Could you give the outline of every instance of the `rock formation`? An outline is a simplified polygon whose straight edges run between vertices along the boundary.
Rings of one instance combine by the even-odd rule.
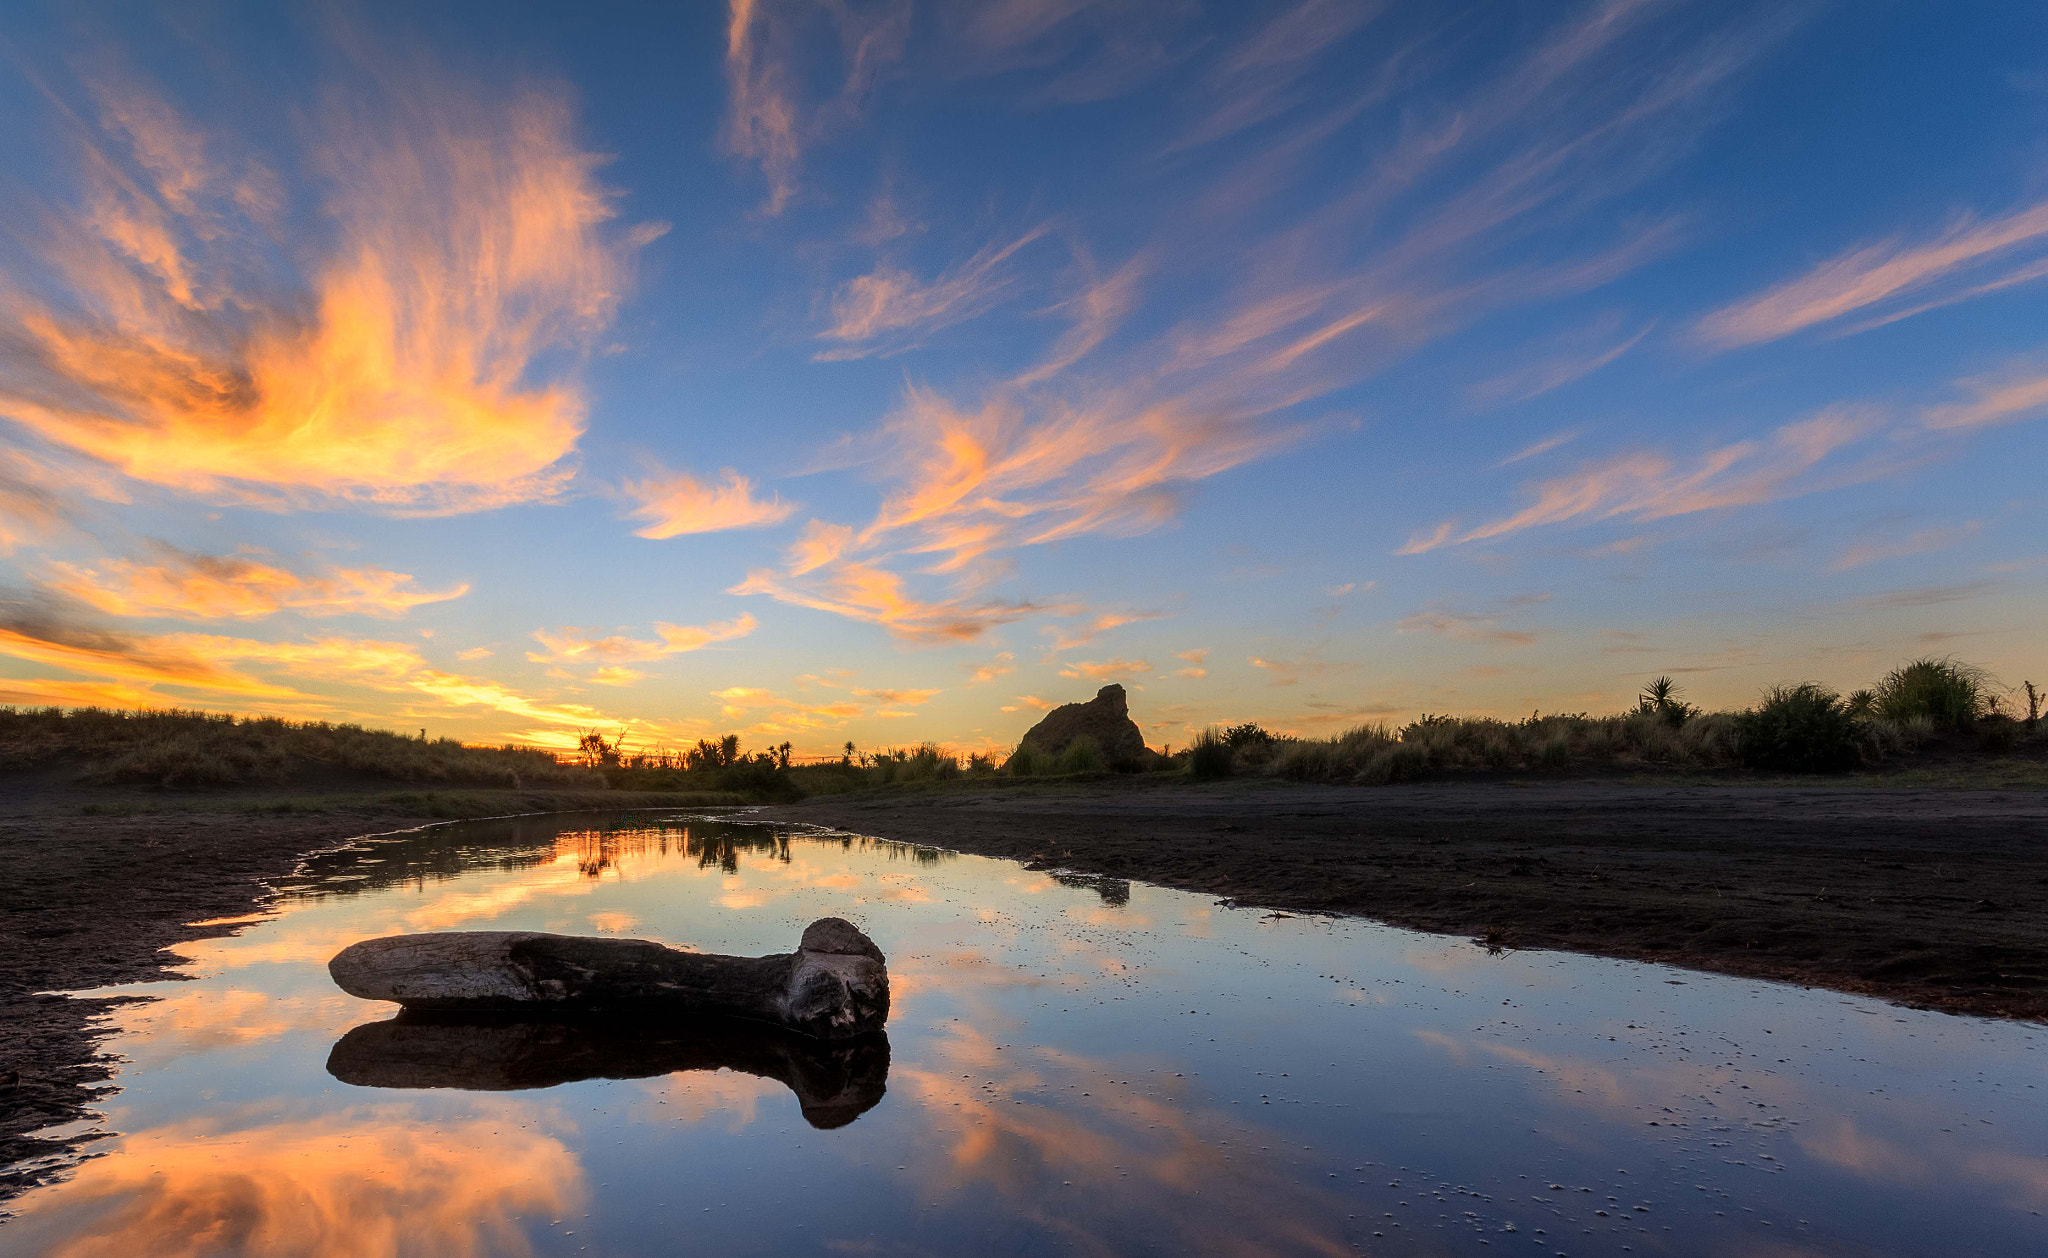
[[[728,1069],[782,1082],[796,1095],[806,1122],[822,1130],[844,1126],[878,1103],[886,1091],[890,1044],[882,1033],[826,1042],[755,1022],[719,1018],[679,1021],[602,1019],[477,1021],[471,1016],[405,1012],[394,1019],[354,1027],[334,1045],[326,1066],[335,1079],[354,1086],[392,1088],[446,1088],[492,1091],[544,1088],[590,1078],[623,1079],[646,1078],[678,1072]]]
[[[807,927],[796,952],[751,958],[684,952],[649,941],[567,936],[533,932],[451,932],[394,936],[360,942],[340,951],[329,963],[330,974],[341,989],[362,998],[393,1001],[413,1010],[460,1011],[699,1013],[764,1021],[822,1039],[848,1038],[881,1030],[890,1011],[886,959],[869,937],[841,918],[823,918]]]
[[[1146,748],[1140,728],[1129,718],[1126,693],[1120,684],[1102,686],[1095,698],[1088,702],[1067,704],[1052,710],[1023,736],[1022,744],[1049,755],[1057,755],[1076,739],[1085,737],[1093,740],[1111,765],[1143,757]]]

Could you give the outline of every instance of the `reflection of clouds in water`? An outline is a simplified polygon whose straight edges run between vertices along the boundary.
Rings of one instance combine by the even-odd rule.
[[[636,930],[640,924],[637,917],[629,913],[614,911],[592,913],[588,919],[591,927],[602,933],[629,933]]]
[[[338,1035],[359,1017],[363,1003],[339,993],[323,996],[276,996],[251,990],[198,988],[157,997],[122,1020],[124,1052],[146,1048],[152,1053],[175,1056],[249,1045],[303,1031]]]
[[[764,1100],[771,1106],[786,1102],[792,1109],[797,1104],[788,1087],[774,1080],[727,1069],[712,1071],[690,1071],[639,1082],[638,1087],[657,1108],[654,1113],[663,1119],[693,1126],[710,1121],[728,1133],[737,1134],[755,1123]]]
[[[224,1253],[317,1255],[321,1258],[364,1258],[401,1253],[460,1256],[530,1254],[519,1215],[557,1216],[582,1204],[586,1184],[578,1161],[558,1140],[519,1128],[510,1118],[461,1119],[428,1125],[406,1105],[344,1111],[311,1120],[242,1130],[199,1120],[139,1132],[121,1139],[118,1156],[88,1160],[73,1179],[22,1199],[34,1212],[9,1224],[9,1244],[26,1239],[25,1250],[58,1258],[182,1258]]]
[[[1851,1172],[1864,1179],[1939,1191],[1954,1183],[1960,1175],[1980,1188],[1993,1189],[2013,1209],[2048,1210],[2048,1160],[1996,1150],[1961,1151],[1951,1147],[1936,1155],[1862,1130],[1853,1118],[1837,1117],[1815,1122],[1810,1120],[1792,1138],[1805,1153],[1834,1167]]]
[[[1340,1197],[1296,1184],[1282,1167],[1254,1152],[1265,1135],[1194,1105],[1171,1076],[1055,1050],[1000,1049],[981,1029],[961,1023],[930,1046],[927,1061],[944,1069],[897,1067],[891,1085],[926,1109],[930,1135],[917,1152],[916,1179],[927,1199],[974,1196],[954,1204],[985,1210],[981,1194],[995,1192],[1006,1210],[1060,1237],[1082,1253],[1123,1253],[1133,1238],[1122,1229],[1142,1226],[1147,1247],[1171,1250],[1353,1254],[1333,1222],[1343,1215]]]
[[[1719,1063],[1643,1060],[1641,1045],[1632,1045],[1628,1062],[1617,1068],[1479,1039],[1417,1028],[1412,1034],[1462,1064],[1485,1057],[1526,1068],[1553,1083],[1552,1096],[1566,1103],[1599,1112],[1611,1121],[1639,1122],[1646,1111],[1673,1124],[1672,1131],[1698,1130],[1703,1117],[1730,1129],[1783,1136],[1809,1156],[1867,1181],[1941,1190],[1961,1179],[1981,1187],[1998,1187],[2009,1206],[2027,1209],[2048,1209],[2048,1161],[1998,1150],[1947,1147],[1937,1155],[1866,1130],[1850,1116],[1821,1117],[1829,1107],[1794,1079],[1753,1066],[1742,1069]],[[1939,1129],[1946,1116],[1921,1103],[1894,1098],[1888,1109],[1892,1121],[1923,1132]],[[1783,1115],[1795,1112],[1803,1115],[1796,1127],[1778,1125]],[[1751,1112],[1758,1105],[1768,1106],[1767,1118]],[[1679,1111],[1666,1117],[1667,1105]]]

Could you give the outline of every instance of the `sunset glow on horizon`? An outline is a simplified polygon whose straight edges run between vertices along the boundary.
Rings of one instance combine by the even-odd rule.
[[[2048,577],[2048,195],[2038,137],[2048,122],[2048,9],[1612,0],[1447,9],[1397,0],[1286,0],[1263,6],[1081,0],[730,0],[729,5],[182,7],[21,5],[4,18],[9,231],[0,247],[0,704],[208,708],[564,748],[593,728],[643,751],[727,733],[813,755],[930,742],[1006,750],[1046,709],[1119,681],[1153,746],[1241,720],[1308,736],[1430,712],[1616,711],[1660,673],[1707,707],[1744,706],[1768,683],[1812,679],[1852,689],[1911,656],[1956,654],[2013,686],[2037,673]]]

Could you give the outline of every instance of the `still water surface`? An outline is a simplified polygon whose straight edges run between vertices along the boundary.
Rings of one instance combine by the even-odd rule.
[[[1871,1000],[1550,952],[1491,955],[1467,942],[1354,921],[1233,909],[1212,898],[850,836],[644,814],[469,823],[376,840],[314,860],[261,923],[188,948],[197,982],[140,988],[164,998],[123,1010],[113,1048],[127,1058],[97,1152],[71,1179],[19,1199],[0,1253],[66,1255],[877,1253],[2019,1254],[2048,1252],[2048,1087],[2040,1028],[1896,1009]],[[620,934],[735,954],[790,951],[805,923],[829,913],[855,921],[888,953],[895,998],[887,1045],[831,1053],[769,1034],[639,1035],[529,1027],[411,1029],[331,986],[324,962],[354,940],[411,930],[514,929]]]

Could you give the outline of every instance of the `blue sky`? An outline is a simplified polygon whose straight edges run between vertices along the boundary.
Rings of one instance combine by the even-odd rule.
[[[1905,657],[1956,653],[2015,683],[2041,669],[2048,246],[2048,13],[2029,5],[1575,3],[1478,6],[1002,0],[987,5],[749,0],[720,5],[262,6],[18,5],[1,22],[9,235],[0,247],[0,518],[11,612],[0,632],[0,702],[216,707],[558,744],[594,727],[652,746],[737,729],[752,743],[1010,745],[1043,707],[1121,680],[1155,745],[1223,720],[1316,734],[1417,713],[1613,709],[1667,671],[1707,705],[1739,705],[1776,680],[1863,684]]]

